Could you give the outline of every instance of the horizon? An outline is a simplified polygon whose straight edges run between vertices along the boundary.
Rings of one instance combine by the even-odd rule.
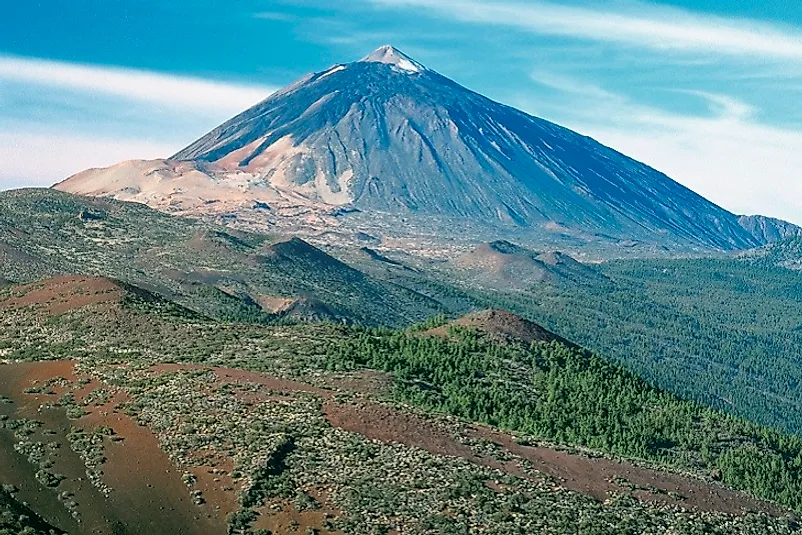
[[[802,159],[795,150],[802,141],[802,115],[792,105],[802,80],[793,67],[802,59],[802,8],[777,6],[751,9],[732,1],[614,2],[577,4],[455,1],[369,0],[332,8],[321,2],[249,2],[225,10],[199,2],[189,18],[163,36],[154,28],[184,11],[147,2],[102,13],[98,2],[86,0],[66,6],[7,6],[0,38],[0,159],[0,189],[49,186],[87,168],[107,166],[123,160],[168,157],[220,123],[309,72],[320,72],[333,65],[355,61],[380,45],[391,44],[429,68],[481,94],[576,131],[655,168],[734,214],[761,214],[802,224],[802,187],[795,178]],[[217,22],[237,29],[240,40],[201,39]],[[440,28],[440,34],[418,37],[425,28]],[[486,46],[468,50],[477,39]]]

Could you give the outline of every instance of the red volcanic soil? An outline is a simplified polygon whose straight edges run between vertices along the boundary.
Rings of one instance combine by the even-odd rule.
[[[42,281],[15,287],[11,298],[0,302],[0,308],[17,307],[42,307],[49,315],[57,315],[91,305],[112,303],[119,302],[124,292],[120,286],[110,279],[98,277],[66,276],[61,276]]]
[[[469,446],[457,442],[449,431],[417,415],[399,411],[389,406],[366,402],[355,404],[345,404],[329,400],[322,409],[332,426],[360,434],[369,438],[388,443],[398,443],[420,448],[435,454],[467,458],[475,461],[473,452]]]
[[[563,487],[595,498],[602,501],[617,493],[627,492],[627,488],[615,483],[615,479],[624,479],[638,488],[646,488],[655,490],[636,490],[631,494],[644,501],[664,502],[702,511],[742,514],[748,512],[763,512],[774,515],[784,514],[779,508],[716,484],[706,482],[692,477],[640,467],[631,463],[603,458],[593,458],[545,447],[524,446],[517,444],[512,436],[480,426],[468,427],[469,435],[489,440],[501,448],[531,462],[536,470],[553,478]],[[414,414],[400,411],[388,406],[365,402],[357,404],[343,404],[330,401],[323,406],[326,416],[332,425],[376,440],[399,443],[423,449],[431,453],[464,458],[475,463],[519,476],[526,476],[523,467],[517,462],[505,462],[475,454],[469,446],[459,443],[450,432],[433,422]]]
[[[264,529],[277,534],[306,533],[308,528],[316,529],[320,533],[336,535],[341,532],[324,530],[326,519],[335,518],[342,513],[329,505],[325,491],[321,489],[306,489],[307,493],[314,498],[320,505],[319,509],[299,511],[292,501],[280,499],[270,501],[256,510],[259,516],[252,526],[253,530]],[[149,368],[157,374],[189,370],[212,370],[218,379],[209,385],[211,390],[225,384],[258,384],[273,392],[281,392],[289,394],[299,392],[311,393],[326,399],[333,396],[334,392],[303,383],[269,376],[261,373],[229,368],[178,364],[161,364]],[[198,478],[195,487],[203,491],[204,498],[223,516],[238,509],[236,497],[240,485],[234,483],[230,475],[234,467],[230,459],[212,459],[205,457],[205,465],[190,470]],[[275,397],[249,393],[241,394],[248,401],[261,402],[271,400]]]
[[[73,382],[77,381],[71,362],[42,362],[0,365],[0,394],[15,400],[13,404],[0,404],[0,413],[13,418],[23,417],[44,422],[44,427],[30,437],[32,441],[60,442],[52,471],[68,476],[57,491],[45,489],[32,477],[36,469],[12,449],[15,439],[9,431],[0,431],[0,483],[12,483],[21,489],[18,497],[51,524],[78,535],[93,533],[208,534],[225,532],[224,515],[236,509],[236,485],[229,477],[233,467],[229,458],[204,459],[204,466],[193,469],[207,504],[201,507],[192,504],[180,473],[159,446],[158,440],[150,431],[114,409],[126,396],[119,391],[111,401],[99,407],[86,407],[90,414],[77,420],[68,420],[62,408],[40,408],[41,403],[56,401],[53,395],[22,393],[25,389],[57,376]],[[334,391],[243,370],[169,364],[151,367],[155,373],[204,369],[213,371],[217,377],[210,389],[225,383],[256,383],[274,392],[307,392],[320,397],[326,418],[332,426],[388,443],[400,443],[436,454],[457,457],[523,478],[540,479],[532,469],[549,477],[559,486],[603,501],[617,493],[627,493],[645,501],[669,503],[691,509],[739,514],[749,511],[783,514],[780,509],[718,485],[687,476],[664,472],[605,458],[593,458],[552,448],[518,444],[511,435],[480,426],[469,426],[464,430],[471,438],[487,440],[518,458],[507,461],[478,453],[455,438],[454,431],[431,419],[382,404],[360,399],[350,403],[335,402]],[[298,511],[291,501],[277,499],[260,508],[254,528],[266,528],[276,533],[303,533],[306,528],[322,528],[326,520],[341,514],[328,504],[324,489],[306,489],[323,507],[310,511]],[[89,430],[101,425],[111,426],[122,442],[105,441],[104,482],[114,490],[107,499],[86,480],[84,462],[70,450],[65,437],[72,425]],[[71,491],[79,505],[82,523],[76,523],[57,499],[58,492]],[[103,385],[91,381],[74,393],[77,400]],[[57,397],[65,388],[52,385]],[[43,429],[53,430],[53,435],[43,435]]]
[[[317,533],[329,535],[340,535],[340,531],[330,531],[323,528],[327,519],[336,518],[340,513],[328,507],[325,493],[319,490],[312,490],[306,492],[322,505],[320,509],[298,511],[294,503],[287,500],[277,500],[267,504],[258,510],[260,517],[253,523],[252,529],[265,529],[272,533],[279,534],[304,534],[309,533],[308,528],[317,529]]]
[[[16,496],[19,501],[26,503],[47,522],[63,530],[73,533],[78,533],[79,526],[59,501],[56,493],[43,489],[34,476],[36,469],[22,456],[13,449],[17,439],[10,433],[0,429],[0,484],[12,484],[20,490]],[[39,378],[44,379],[60,375],[70,374],[73,368],[69,363],[53,363],[52,374],[39,367],[29,365],[21,366],[12,371],[8,366],[0,366],[0,394],[14,400],[15,404],[0,404],[0,414],[12,418],[28,417],[43,420],[42,415],[36,413],[35,408],[29,406],[20,408],[17,401],[21,396],[21,390],[30,386],[32,380]],[[62,474],[64,468],[83,469],[83,462],[68,454],[59,468]],[[77,482],[69,489],[77,493],[91,486],[88,482]],[[52,438],[42,439],[35,434],[32,439],[50,442]],[[59,454],[64,455],[64,440],[58,440],[63,447]]]
[[[744,493],[733,490],[689,476],[646,468],[623,461],[604,458],[592,458],[551,448],[519,445],[510,435],[478,426],[469,429],[475,436],[488,439],[512,453],[530,461],[534,468],[553,477],[566,488],[603,500],[624,489],[613,481],[619,477],[640,489],[632,494],[644,501],[666,502],[702,511],[741,514],[749,512],[761,512],[780,517],[787,512],[774,505],[752,498]],[[673,498],[668,492],[675,493]]]
[[[748,512],[763,512],[774,515],[783,515],[784,511],[773,505],[752,498],[742,493],[694,477],[646,468],[627,462],[576,454],[553,448],[519,445],[511,435],[480,426],[468,426],[467,431],[470,436],[491,441],[502,449],[526,460],[538,471],[552,478],[560,485],[568,489],[603,501],[618,493],[627,492],[643,501],[664,502],[702,511],[741,514]],[[499,470],[521,477],[528,477],[527,472],[519,462],[503,461],[490,457],[477,455],[470,447],[457,441],[451,431],[433,421],[413,413],[405,412],[384,404],[362,401],[347,404],[334,401],[334,392],[298,382],[271,377],[261,373],[235,369],[179,365],[162,365],[157,368],[164,371],[184,369],[212,369],[221,382],[246,382],[260,384],[274,391],[296,392],[300,391],[316,394],[324,400],[323,410],[329,423],[333,426],[387,443],[399,443],[423,449],[433,454],[460,457],[480,465]],[[632,492],[614,481],[623,480],[636,487]],[[506,313],[488,310],[493,318],[504,318]],[[334,386],[347,387],[349,383],[337,381]]]
[[[33,477],[37,468],[13,450],[14,437],[7,431],[0,432],[0,459],[4,468],[0,473],[0,481],[16,485],[22,489],[18,497],[49,522],[71,533],[82,534],[97,533],[171,535],[178,533],[201,535],[226,532],[223,519],[191,503],[188,490],[181,480],[181,476],[161,449],[155,436],[126,416],[113,411],[113,402],[101,407],[85,407],[92,413],[78,420],[69,420],[62,408],[39,409],[41,404],[55,401],[55,396],[23,394],[25,389],[54,377],[61,377],[74,381],[73,364],[68,362],[42,362],[0,365],[0,394],[14,400],[13,404],[0,405],[0,409],[11,418],[26,418],[42,421],[45,426],[29,438],[35,441],[60,443],[52,471],[67,476],[56,491],[43,488]],[[104,482],[113,489],[109,497],[102,495],[86,478],[84,462],[70,448],[66,436],[73,426],[89,430],[101,425],[110,426],[123,441],[104,443],[107,460],[102,466]],[[75,523],[57,499],[57,494],[66,491],[72,492],[79,507],[81,523]],[[76,398],[91,391],[95,385],[90,384],[76,394]],[[57,396],[64,389],[53,386]],[[41,433],[45,428],[55,434],[47,435]]]

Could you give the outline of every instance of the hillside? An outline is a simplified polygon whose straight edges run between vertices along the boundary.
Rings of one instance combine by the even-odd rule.
[[[802,378],[802,369],[798,357],[802,341],[802,273],[749,257],[733,259],[661,259],[606,262],[593,267],[609,281],[604,285],[569,285],[539,284],[520,289],[486,291],[474,290],[483,307],[494,307],[512,310],[577,343],[606,355],[647,379],[677,394],[762,423],[796,433],[802,431],[802,397],[797,386]],[[462,284],[471,286],[471,280],[463,277]]]
[[[743,253],[740,257],[743,261],[753,265],[768,266],[778,266],[797,271],[802,269],[802,236],[791,236],[761,248]]]
[[[182,304],[201,314],[220,319],[263,322],[305,319],[323,319],[374,324],[404,325],[443,311],[445,307],[435,300],[392,283],[376,279],[348,266],[319,249],[297,238],[261,235],[225,229],[194,220],[170,217],[141,205],[74,196],[53,190],[18,190],[0,193],[0,255],[4,276],[16,281],[25,282],[61,274],[78,274],[106,276],[130,283]]]
[[[801,442],[667,395],[591,353],[539,335],[526,344],[514,334],[499,343],[476,327],[496,324],[500,313],[478,314],[454,326],[448,339],[422,333],[325,325],[297,327],[223,324],[164,314],[152,308],[119,305],[120,288],[109,280],[64,278],[2,291],[0,342],[5,360],[0,369],[0,455],[6,467],[0,479],[44,521],[71,533],[222,533],[226,532],[329,533],[565,533],[580,525],[594,526],[595,533],[791,533],[799,528],[784,510],[799,507]],[[545,331],[509,314],[501,320]],[[775,501],[769,504],[732,488]]]
[[[504,240],[481,244],[453,260],[452,265],[461,277],[467,277],[473,282],[490,288],[503,289],[524,289],[530,286],[542,283],[557,284],[605,284],[606,280],[599,272],[579,262],[569,255],[559,252],[539,253]]]
[[[799,508],[799,441],[708,410],[654,389],[632,375],[522,319],[503,312],[478,313],[455,323],[447,340],[422,333],[327,326],[286,327],[220,324],[125,304],[125,292],[111,280],[62,278],[7,290],[0,297],[3,310],[0,346],[9,363],[1,364],[0,452],[14,469],[0,475],[46,521],[71,533],[88,533],[106,521],[128,533],[222,533],[226,530],[269,530],[279,533],[373,533],[377,530],[407,532],[565,533],[579,522],[595,525],[598,533],[695,533],[790,533],[798,528],[783,513],[785,507]],[[522,326],[501,339],[483,333],[508,325]],[[121,478],[123,466],[138,463],[138,476]],[[773,505],[733,490],[734,486],[784,505]],[[36,443],[61,445],[38,450]]]
[[[761,244],[769,244],[781,241],[790,238],[802,236],[802,229],[798,226],[788,222],[774,218],[755,215],[751,216],[739,216],[739,224],[753,235]]]
[[[140,202],[173,213],[210,218],[244,228],[291,228],[310,235],[356,234],[368,227],[383,239],[413,235],[433,228],[455,240],[505,232],[518,232],[528,240],[593,245],[641,244],[647,251],[658,245],[680,250],[731,250],[757,247],[767,235],[741,226],[737,217],[653,169],[573,131],[490,100],[421,65],[393,47],[382,47],[362,60],[308,75],[221,125],[166,160],[125,162],[107,169],[86,170],[54,186],[66,192]]]
[[[404,327],[442,313],[452,317],[477,309],[494,307],[513,310],[565,337],[608,356],[671,392],[767,425],[797,433],[802,427],[802,398],[795,386],[802,376],[797,357],[802,323],[799,274],[754,257],[711,260],[648,260],[584,265],[563,254],[541,253],[507,242],[491,242],[444,263],[407,254],[338,248],[330,254],[302,240],[261,235],[212,226],[193,220],[169,217],[140,205],[70,196],[57,191],[25,190],[0,194],[0,245],[16,254],[2,257],[3,278],[24,282],[66,274],[108,277],[178,303],[201,316],[226,321],[261,323],[327,321]],[[474,267],[458,268],[455,263],[471,259]],[[493,270],[487,259],[503,268]]]
[[[45,316],[59,316],[80,311],[91,313],[120,313],[122,309],[141,310],[153,314],[180,317],[189,320],[208,320],[188,309],[145,290],[122,282],[102,277],[65,275],[21,285],[8,285],[4,299],[0,304],[0,308],[6,315],[12,315],[21,310],[32,308]]]
[[[608,356],[671,392],[767,425],[797,433],[802,427],[802,399],[795,385],[802,375],[797,358],[802,321],[799,274],[755,256],[734,259],[646,260],[584,265],[563,254],[538,252],[507,242],[491,242],[444,263],[407,254],[340,248],[330,250],[336,257],[299,239],[274,237],[211,226],[194,220],[169,217],[140,205],[77,197],[53,191],[29,190],[0,193],[0,244],[16,253],[1,259],[5,279],[25,282],[69,274],[108,277],[178,303],[201,316],[226,321],[261,323],[323,321],[404,327],[444,312],[451,317],[482,308],[510,309],[573,341]],[[779,247],[792,251],[792,242],[780,242]],[[474,267],[456,267],[469,258]]]
[[[535,342],[547,342],[556,341],[566,346],[574,346],[570,342],[526,319],[506,311],[493,309],[489,309],[472,313],[425,332],[429,334],[448,337],[454,335],[454,329],[460,329],[467,328],[481,333],[497,343],[520,343],[531,344]]]

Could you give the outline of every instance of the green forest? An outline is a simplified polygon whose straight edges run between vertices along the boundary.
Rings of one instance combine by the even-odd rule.
[[[802,511],[802,440],[671,395],[652,386],[627,371],[590,352],[554,342],[535,342],[529,346],[495,344],[477,331],[452,327],[450,340],[409,332],[397,332],[379,329],[363,329],[330,342],[327,365],[330,370],[374,369],[389,372],[396,378],[394,394],[397,399],[426,409],[445,413],[562,444],[575,444],[614,454],[644,460],[712,478],[755,495]]]
[[[595,267],[610,280],[607,284],[567,284],[535,285],[522,292],[478,292],[474,294],[483,306],[493,306],[514,311],[585,347],[591,348],[621,364],[649,381],[681,396],[764,424],[795,433],[802,433],[802,365],[802,273],[770,265],[735,259],[704,259],[664,260],[655,259],[608,262]]]

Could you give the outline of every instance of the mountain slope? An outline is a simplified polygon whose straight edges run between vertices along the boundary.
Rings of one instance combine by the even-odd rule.
[[[351,206],[370,213],[394,213],[462,219],[493,228],[521,228],[548,235],[552,229],[613,239],[636,239],[651,244],[722,249],[741,249],[758,245],[760,241],[738,224],[738,218],[653,169],[577,133],[483,97],[426,68],[391,47],[382,47],[361,61],[343,65],[304,78],[225,123],[165,161],[123,164],[106,170],[91,170],[68,179],[55,187],[75,193],[113,196],[174,210],[236,213],[257,202],[273,209],[320,210],[324,207]]]
[[[452,328],[464,328],[473,329],[485,335],[497,343],[520,343],[531,344],[535,342],[549,342],[556,341],[568,347],[575,347],[571,343],[537,324],[519,316],[503,310],[493,309],[487,309],[472,313],[434,329],[427,331],[428,334],[447,336]]]
[[[653,383],[679,395],[764,424],[798,434],[802,433],[802,394],[798,386],[802,380],[802,366],[799,359],[799,349],[802,345],[802,272],[780,268],[762,257],[708,259],[660,259],[605,262],[594,268],[609,281],[604,285],[531,285],[523,291],[485,293],[487,299],[482,306],[512,310],[579,344],[614,359]]]
[[[53,276],[78,274],[110,277],[136,285],[176,301],[204,315],[220,319],[258,321],[282,319],[328,319],[338,321],[356,321],[367,324],[404,325],[447,310],[436,300],[395,284],[375,278],[349,266],[302,240],[227,230],[190,219],[171,217],[144,206],[110,200],[85,198],[45,189],[39,190],[19,190],[0,193],[0,265],[2,277],[19,282],[31,282]]]
[[[747,230],[761,243],[768,244],[777,242],[789,238],[802,236],[802,228],[793,224],[779,219],[756,215],[750,216],[740,216],[738,220],[740,225]]]
[[[559,252],[539,253],[504,240],[481,244],[474,249],[457,257],[453,263],[460,278],[466,278],[483,286],[500,289],[524,289],[534,284],[542,283],[575,285],[580,284],[605,284],[607,281],[605,277],[590,267],[579,262],[570,256]]]
[[[792,236],[787,238],[776,241],[764,247],[743,253],[739,256],[742,260],[753,264],[768,266],[777,266],[794,270],[798,270],[802,269],[802,236]]]

